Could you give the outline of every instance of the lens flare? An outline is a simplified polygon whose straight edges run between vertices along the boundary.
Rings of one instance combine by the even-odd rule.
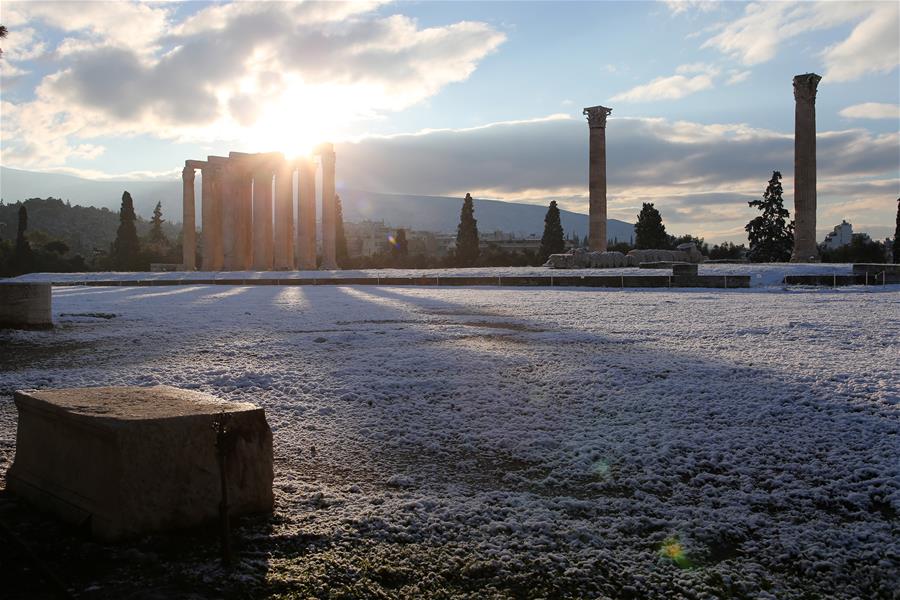
[[[674,535],[663,541],[659,552],[661,556],[672,561],[680,568],[689,568],[693,565],[686,554],[682,545]]]

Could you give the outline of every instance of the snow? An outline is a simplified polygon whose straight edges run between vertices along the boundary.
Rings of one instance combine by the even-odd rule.
[[[246,286],[192,285],[169,287],[55,287],[53,309],[58,328],[44,332],[0,332],[0,473],[8,467],[16,432],[12,391],[32,387],[171,384],[262,405],[273,430],[276,456],[276,520],[242,535],[264,546],[268,540],[310,535],[357,554],[365,548],[415,548],[415,554],[391,554],[391,567],[414,569],[417,553],[493,590],[534,584],[537,595],[668,597],[888,597],[900,587],[900,542],[896,525],[900,505],[900,288],[896,286],[818,290],[631,290],[342,286]],[[291,562],[281,554],[269,558],[270,574],[291,577]],[[768,282],[774,269],[731,265],[700,267],[753,273]],[[258,561],[243,560],[236,578],[260,578]],[[403,589],[411,596],[428,594],[427,581],[412,578]],[[315,548],[299,560],[317,560]]]
[[[208,280],[225,279],[229,280],[322,278],[328,279],[362,277],[488,277],[511,276],[609,276],[632,275],[671,275],[671,270],[663,269],[618,268],[614,269],[553,269],[541,267],[480,267],[474,268],[426,269],[380,269],[333,271],[226,271],[162,272],[158,273],[136,272],[44,273],[36,273],[17,277],[15,281],[60,283],[89,281],[184,280]],[[848,275],[852,273],[852,264],[728,264],[717,263],[699,265],[699,275],[751,275],[751,287],[772,287],[781,285],[785,275],[806,274]]]

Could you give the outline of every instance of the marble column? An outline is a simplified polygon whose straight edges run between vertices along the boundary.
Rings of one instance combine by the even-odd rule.
[[[293,172],[289,164],[282,158],[276,161],[275,182],[275,244],[274,269],[279,270],[293,270],[294,259],[293,244]]]
[[[815,103],[817,86],[822,77],[814,73],[794,76],[793,81],[795,104],[794,209],[795,224],[794,237],[794,246],[790,262],[818,262],[819,258],[816,240],[816,211],[817,207],[816,188],[816,140]]]
[[[184,270],[191,271],[196,270],[196,232],[195,201],[194,186],[195,178],[194,167],[186,165],[182,171],[183,187],[183,266]]]
[[[221,184],[223,238],[223,269],[228,270],[237,270],[242,268],[240,257],[239,226],[239,204],[241,173],[236,161],[230,158],[224,166]]]
[[[252,268],[253,242],[252,181],[252,174],[245,164],[241,170],[241,176],[239,182],[239,219],[238,223],[239,229],[239,264],[241,269],[248,270]]]
[[[209,184],[210,188],[211,204],[209,229],[210,259],[209,263],[204,263],[204,269],[215,271],[223,270],[224,264],[223,230],[224,208],[224,163],[228,160],[224,157],[208,156],[207,161],[210,178]],[[207,222],[204,218],[204,240],[207,240]],[[204,171],[204,177],[208,174]]]
[[[310,158],[306,158],[299,161],[298,170],[298,268],[302,270],[315,270],[317,266],[316,231],[316,163]]]
[[[606,142],[605,133],[607,118],[613,109],[601,106],[583,108],[583,114],[587,116],[589,125],[589,243],[589,249],[593,251],[607,251],[607,181],[606,158]]]
[[[252,269],[262,271],[272,270],[273,260],[273,211],[272,188],[272,174],[271,167],[261,166],[256,169],[253,178],[253,234],[252,239],[253,250]]]
[[[336,213],[335,190],[335,167],[336,157],[331,144],[324,144],[320,150],[322,169],[322,232],[323,258],[321,268],[325,270],[334,270],[338,268],[336,260]]]

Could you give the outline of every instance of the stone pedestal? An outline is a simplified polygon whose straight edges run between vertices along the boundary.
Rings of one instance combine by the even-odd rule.
[[[587,107],[582,111],[588,118],[590,132],[589,145],[589,250],[605,252],[607,248],[607,182],[605,129],[608,116],[613,110],[602,106]]]
[[[816,212],[817,208],[816,187],[816,140],[815,103],[817,86],[822,77],[813,73],[795,76],[793,80],[795,104],[794,207],[795,224],[794,235],[794,246],[790,262],[818,262],[819,258],[816,236]]]
[[[223,413],[226,420],[226,476],[230,515],[271,511],[273,507],[272,483],[273,479],[272,437],[262,409],[252,404],[225,402],[207,394],[164,386],[144,388],[132,387],[81,388],[16,392],[15,400],[19,415],[15,461],[7,473],[7,488],[70,523],[88,526],[95,538],[114,540],[160,530],[197,525],[217,518],[221,494],[214,422]]]
[[[49,328],[53,326],[52,320],[51,303],[52,294],[50,283],[23,283],[11,281],[0,281],[0,328],[33,329]]]

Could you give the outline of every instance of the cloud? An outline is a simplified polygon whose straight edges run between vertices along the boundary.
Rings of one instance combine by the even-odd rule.
[[[845,118],[869,119],[900,119],[900,105],[895,104],[879,103],[870,102],[850,106],[843,109],[838,113]]]
[[[278,145],[295,142],[301,135],[339,138],[357,122],[420,103],[449,84],[467,79],[481,60],[505,41],[505,35],[484,23],[464,21],[426,28],[404,15],[381,16],[371,11],[379,3],[239,2],[209,5],[178,23],[174,9],[162,4],[107,3],[13,4],[15,22],[44,23],[67,34],[52,52],[51,70],[36,87],[33,101],[7,105],[2,125],[4,163],[22,166],[64,164],[80,144],[97,137],[147,134],[178,141],[240,140],[248,146],[292,150]]]
[[[677,75],[656,78],[646,84],[639,85],[612,97],[612,101],[637,102],[644,102],[658,100],[675,100],[703,90],[713,88],[713,77],[707,74],[700,74],[692,77]]]
[[[826,80],[845,81],[858,78],[868,73],[889,71],[900,64],[900,25],[898,21],[898,5],[894,2],[757,2],[746,5],[743,16],[718,26],[718,33],[705,41],[701,47],[715,49],[747,65],[756,65],[773,59],[784,44],[786,32],[793,37],[810,31],[827,30],[850,23],[856,23],[848,38],[824,50],[822,54]]]
[[[891,71],[900,64],[900,5],[896,2],[882,2],[864,20],[855,27],[847,39],[826,49],[823,53],[825,68],[825,77],[833,81],[847,81],[856,79],[865,74]]]
[[[680,15],[691,11],[708,12],[716,9],[718,3],[713,0],[663,0],[670,11],[672,15]]]
[[[541,119],[497,123],[475,128],[369,138],[337,145],[340,185],[379,192],[461,196],[470,191],[475,196],[544,204],[555,198],[566,209],[587,212],[588,128],[584,120],[555,115]],[[793,134],[734,124],[705,124],[661,119],[611,117],[607,130],[610,217],[632,221],[642,202],[655,202],[673,231],[695,233],[725,240],[724,231],[741,231],[728,239],[744,239],[742,226],[755,215],[746,203],[761,194],[773,170],[780,170],[785,177],[786,205],[792,209]],[[896,198],[900,190],[896,169],[896,149],[900,143],[900,134],[875,135],[863,129],[819,132],[818,141],[819,202],[825,216],[825,207],[839,205],[851,196],[871,200],[881,210],[850,210],[850,215],[861,222],[893,220],[892,205],[883,198]]]
[[[747,70],[742,71],[734,70],[730,70],[729,73],[729,77],[726,82],[726,85],[734,85],[742,82],[749,78],[751,71]]]

